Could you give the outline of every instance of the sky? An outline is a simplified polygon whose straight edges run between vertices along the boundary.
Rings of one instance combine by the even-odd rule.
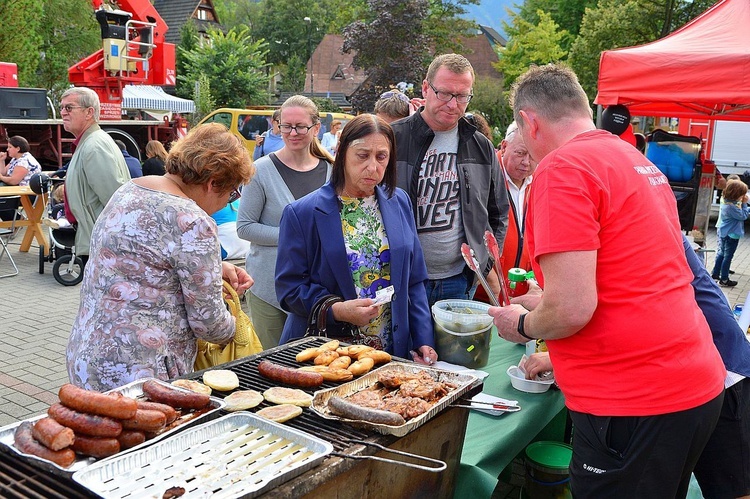
[[[480,5],[469,5],[464,7],[467,11],[466,17],[474,20],[479,24],[488,25],[498,31],[501,35],[505,36],[501,20],[508,22],[508,16],[506,11],[506,7],[514,10],[514,4],[520,0],[481,0]]]

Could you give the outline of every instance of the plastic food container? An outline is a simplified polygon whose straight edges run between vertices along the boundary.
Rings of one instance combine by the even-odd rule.
[[[433,305],[432,312],[435,324],[436,340],[436,349],[440,360],[470,368],[477,368],[485,366],[488,361],[493,320],[487,313],[490,305],[485,303],[467,300],[441,300]]]
[[[511,383],[514,388],[521,391],[529,393],[541,393],[546,392],[555,381],[554,378],[544,381],[532,380],[526,379],[523,373],[519,370],[517,366],[514,365],[509,367],[506,371],[511,380]]]

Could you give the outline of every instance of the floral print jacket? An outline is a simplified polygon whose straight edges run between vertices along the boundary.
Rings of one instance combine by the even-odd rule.
[[[86,265],[79,310],[67,347],[67,366],[71,382],[84,388],[102,391],[118,387],[144,377],[166,379],[191,372],[196,354],[196,339],[201,338],[214,343],[227,344],[234,335],[234,319],[225,307],[222,294],[220,249],[215,222],[191,200],[142,187],[130,181],[117,191],[96,222],[92,235],[91,255]]]

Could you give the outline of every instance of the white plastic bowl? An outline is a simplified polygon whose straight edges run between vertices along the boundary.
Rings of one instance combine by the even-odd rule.
[[[529,393],[541,393],[546,392],[555,381],[554,378],[550,380],[544,381],[530,380],[525,378],[516,365],[512,365],[506,371],[511,381],[513,387],[518,390]]]

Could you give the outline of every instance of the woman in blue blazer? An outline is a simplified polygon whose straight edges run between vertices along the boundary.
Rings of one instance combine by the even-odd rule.
[[[395,140],[391,127],[384,121],[372,115],[360,115],[347,124],[341,135],[330,181],[318,190],[288,205],[284,210],[280,224],[279,249],[275,272],[277,297],[282,308],[290,314],[281,337],[281,343],[304,336],[310,311],[319,299],[330,294],[341,296],[344,301],[335,303],[328,312],[328,324],[348,322],[358,326],[367,343],[404,358],[412,350],[412,357],[419,362],[431,364],[437,360],[434,344],[433,326],[425,290],[427,271],[415,227],[412,207],[406,193],[396,187]],[[377,291],[391,286],[393,290],[392,301],[374,306]]]

